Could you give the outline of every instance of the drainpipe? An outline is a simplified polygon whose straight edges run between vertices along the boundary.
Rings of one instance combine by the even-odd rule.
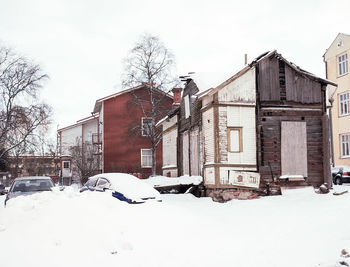
[[[329,117],[330,117],[329,121],[330,127],[329,126],[330,132],[331,149],[331,164],[333,168],[334,166],[334,152],[333,139],[333,135],[332,118],[332,110],[334,99],[332,98],[330,98],[329,101],[331,105],[331,107],[329,109]]]

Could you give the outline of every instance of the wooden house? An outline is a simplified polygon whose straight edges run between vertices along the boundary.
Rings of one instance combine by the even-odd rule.
[[[247,188],[266,189],[270,183],[277,180],[283,185],[312,185],[317,186],[330,179],[329,148],[329,128],[327,112],[328,101],[327,92],[327,87],[336,85],[329,81],[318,77],[301,69],[281,56],[275,51],[271,51],[260,56],[233,76],[216,87],[200,93],[194,89],[195,82],[190,79],[186,83],[180,108],[177,117],[177,129],[178,133],[177,150],[178,157],[177,162],[178,174],[201,174],[204,178],[204,184],[208,195],[216,191],[224,191],[228,189]],[[174,153],[174,151],[164,151],[164,153]]]

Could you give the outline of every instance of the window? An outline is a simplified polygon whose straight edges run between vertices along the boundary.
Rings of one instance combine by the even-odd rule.
[[[231,152],[242,152],[243,150],[242,132],[242,128],[238,128],[238,127],[236,128],[228,128],[228,151]]]
[[[69,162],[70,163],[69,161],[64,161],[63,164],[63,168],[65,169],[69,169],[70,168],[69,164],[70,166]]]
[[[150,149],[141,149],[141,167],[144,168],[151,168],[152,166],[152,150]]]
[[[338,57],[338,75],[340,76],[346,74],[348,71],[347,56],[346,52],[345,54],[343,54],[339,56]]]
[[[344,93],[339,95],[339,115],[341,116],[346,115],[350,113],[349,108],[349,93]]]
[[[90,130],[88,133],[88,138],[87,140],[90,144],[92,141],[92,133]]]
[[[142,132],[142,136],[148,136],[152,133],[153,119],[151,118],[142,118],[142,128],[141,126]]]
[[[341,156],[344,157],[350,157],[350,134],[343,134],[345,135],[341,135]]]

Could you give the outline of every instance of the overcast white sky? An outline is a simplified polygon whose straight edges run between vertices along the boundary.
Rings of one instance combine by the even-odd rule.
[[[208,85],[212,80],[220,82],[232,75],[243,66],[245,52],[249,61],[267,50],[275,49],[285,57],[308,71],[324,77],[325,73],[322,55],[339,32],[350,33],[350,0],[299,0],[285,1],[281,0],[207,1],[183,1],[149,0],[145,1],[93,0],[0,0],[0,41],[38,63],[50,77],[42,91],[43,99],[54,107],[54,128],[69,125],[84,117],[89,116],[97,99],[121,90],[120,83],[123,59],[142,33],[149,33],[158,36],[173,53],[176,58],[178,74],[183,75],[190,71],[207,73]]]

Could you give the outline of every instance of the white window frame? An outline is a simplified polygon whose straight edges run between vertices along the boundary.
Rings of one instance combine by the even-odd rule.
[[[350,158],[350,133],[346,133],[348,134],[341,134],[340,137],[341,155],[341,158]]]
[[[347,74],[348,72],[348,64],[347,53],[344,53],[337,56],[337,62],[338,76],[342,76]]]
[[[144,123],[144,120],[151,120],[152,125],[153,123],[153,119],[150,117],[142,117],[141,120],[141,132],[142,136],[149,136],[150,133],[145,132],[148,131],[152,130],[148,128],[146,129],[145,127],[146,123]]]
[[[349,111],[350,106],[349,99],[349,92],[346,92],[339,94],[339,116],[344,116],[350,114],[350,109]]]
[[[152,168],[152,149],[141,149],[141,167],[144,168]],[[146,150],[148,152],[150,152],[150,155],[145,155]],[[148,159],[149,160],[145,160],[145,158],[143,157],[147,157]]]

